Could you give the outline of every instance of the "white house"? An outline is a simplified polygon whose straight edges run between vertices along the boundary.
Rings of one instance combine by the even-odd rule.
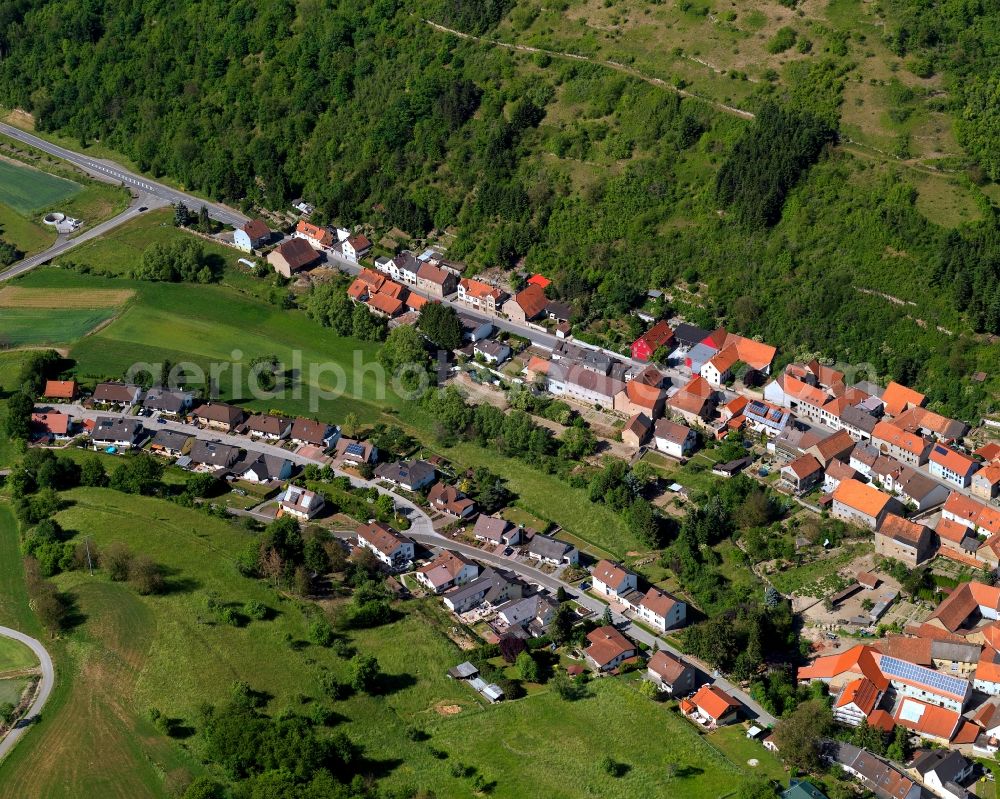
[[[979,468],[978,462],[964,454],[942,444],[935,444],[931,449],[928,468],[931,474],[946,482],[961,488],[969,486],[973,475]]]
[[[464,584],[479,576],[479,566],[475,562],[467,560],[457,553],[445,550],[429,563],[416,571],[415,576],[418,581],[434,593],[441,593],[455,586]]]
[[[504,362],[510,358],[511,352],[510,347],[503,343],[492,339],[478,340],[474,345],[474,352],[479,355],[490,364],[499,364]]]
[[[415,553],[414,542],[381,522],[373,522],[358,529],[357,536],[359,546],[369,550],[384,564],[393,569],[403,568],[412,561]]]
[[[271,237],[271,231],[264,222],[258,219],[252,219],[242,226],[235,229],[233,234],[235,247],[245,252],[250,252],[268,243]]]
[[[697,434],[691,429],[683,425],[667,419],[658,419],[654,426],[654,440],[657,449],[667,454],[679,459],[684,457],[694,450],[697,440]]]
[[[356,263],[371,251],[372,244],[367,237],[362,234],[356,234],[347,237],[340,242],[344,257],[349,261]]]
[[[637,607],[637,611],[641,619],[649,625],[662,632],[681,626],[686,622],[686,603],[652,586],[647,592]]]
[[[606,560],[601,560],[594,567],[592,571],[592,579],[594,590],[598,593],[613,599],[619,599],[630,591],[635,591],[637,587],[637,576],[619,565]]]
[[[279,515],[290,515],[300,520],[304,521],[312,518],[322,510],[325,504],[324,498],[319,494],[290,484],[281,496],[279,503]]]

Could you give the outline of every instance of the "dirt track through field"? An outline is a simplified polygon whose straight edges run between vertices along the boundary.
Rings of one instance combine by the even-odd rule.
[[[22,308],[83,309],[116,307],[125,303],[134,295],[134,291],[129,289],[93,289],[89,290],[28,288],[8,286],[0,290],[0,308]]]

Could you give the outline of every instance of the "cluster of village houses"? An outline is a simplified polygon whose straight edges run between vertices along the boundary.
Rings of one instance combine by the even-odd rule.
[[[149,389],[116,381],[99,383],[84,405],[110,415],[76,420],[71,413],[51,407],[38,408],[31,416],[32,439],[38,443],[64,442],[77,437],[85,437],[96,451],[119,452],[146,447],[152,453],[171,459],[176,466],[198,473],[210,473],[222,479],[273,487],[288,481],[298,469],[292,459],[253,447],[254,442],[294,448],[294,452],[314,460],[329,451],[344,463],[373,463],[379,455],[374,445],[342,436],[339,426],[307,418],[288,418],[265,414],[248,414],[243,408],[220,402],[198,402],[193,392],[154,387]],[[290,484],[284,487],[278,499],[277,515],[287,514],[304,521],[313,518],[324,509],[323,496]],[[47,380],[43,400],[68,404],[79,397],[79,388],[75,381]],[[247,437],[247,447],[239,446],[210,437],[213,432]],[[190,420],[190,431],[158,426],[161,420]],[[124,415],[133,409],[136,415]]]
[[[541,320],[553,325],[558,341],[548,357],[531,356],[523,371],[526,382],[555,396],[627,417],[621,440],[635,448],[651,446],[681,461],[693,452],[701,434],[722,438],[739,429],[766,436],[768,451],[781,463],[779,487],[828,509],[832,517],[873,530],[877,553],[916,567],[939,554],[969,567],[1000,566],[1000,444],[990,443],[970,453],[962,445],[968,425],[927,410],[925,396],[894,381],[884,388],[866,381],[847,385],[844,374],[819,362],[793,363],[772,377],[775,347],[720,329],[711,332],[686,323],[657,322],[631,345],[630,359],[572,340],[572,307],[546,297],[547,278],[536,274],[515,294],[463,275],[465,267],[432,250],[374,259],[374,269],[362,268],[348,290],[350,298],[398,324],[413,322],[424,303],[449,299],[478,313],[458,316],[473,353],[496,365],[512,355],[480,314],[539,329]],[[835,756],[844,769],[882,799],[918,799],[923,786],[944,799],[964,799],[972,766],[963,754],[993,756],[1000,748],[1000,589],[972,581],[959,586],[924,623],[877,642],[818,659],[798,671],[800,681],[823,680],[834,695],[834,716],[845,725],[869,724],[889,731],[896,723],[931,741],[952,747],[920,753],[908,771],[856,747],[841,743]],[[460,617],[485,619],[497,635],[543,636],[558,606],[552,597],[505,569],[482,565],[459,553],[445,549],[413,572],[414,579]],[[368,443],[345,440],[335,426],[302,419],[252,416],[224,403],[195,404],[186,393],[109,383],[98,386],[92,399],[99,407],[141,407],[159,415],[188,416],[204,428],[326,451],[332,448],[346,461],[375,463],[378,454]],[[574,545],[479,512],[474,501],[439,477],[433,463],[416,460],[378,465],[375,477],[402,490],[425,493],[432,510],[470,524],[476,541],[493,554],[521,556],[556,569],[579,562]],[[618,564],[602,560],[592,568],[592,593],[659,634],[685,624],[686,603],[654,587],[639,591],[637,577]],[[647,660],[647,676],[662,690],[681,699],[681,712],[708,728],[737,719],[742,705],[715,684],[698,685],[693,665],[662,649]],[[160,429],[150,445],[192,469],[221,469],[244,480],[285,479],[288,462],[230,446]],[[326,252],[357,265],[373,248],[363,235],[300,222],[295,233],[266,256],[276,270],[287,277],[318,263]],[[610,673],[644,656],[637,645],[612,625],[591,630],[583,656],[593,672]],[[385,524],[373,522],[359,528],[356,541],[394,573],[413,569],[415,542]],[[95,447],[131,448],[144,441],[142,420],[106,418],[84,425]],[[59,439],[73,434],[72,420],[56,411],[32,418],[39,436]],[[271,232],[256,219],[235,232],[235,245],[252,252],[271,240]],[[451,670],[492,702],[504,698],[498,686],[484,684],[469,663]],[[45,395],[55,399],[73,399],[76,385],[52,383]],[[789,798],[823,796],[805,782],[789,787]],[[725,477],[753,462],[750,456],[715,468]],[[888,594],[866,621],[873,623],[894,596]],[[767,747],[774,748],[773,737],[754,727]]]

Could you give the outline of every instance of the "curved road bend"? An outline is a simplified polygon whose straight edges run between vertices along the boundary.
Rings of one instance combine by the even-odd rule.
[[[139,194],[148,194],[170,204],[184,203],[195,210],[205,204],[211,218],[225,224],[236,226],[247,222],[248,218],[238,211],[223,205],[206,201],[193,195],[182,192],[126,169],[113,161],[93,158],[59,146],[20,129],[0,122],[0,133],[75,165],[94,177],[108,182],[121,183]]]
[[[53,689],[55,681],[54,665],[47,651],[39,641],[16,630],[6,627],[0,626],[0,635],[19,641],[29,647],[38,658],[41,665],[41,679],[34,699],[25,715],[6,736],[0,743],[0,761],[5,757],[38,718]]]

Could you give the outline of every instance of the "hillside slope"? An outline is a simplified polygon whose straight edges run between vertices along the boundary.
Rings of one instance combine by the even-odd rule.
[[[451,255],[479,268],[524,264],[555,277],[554,292],[577,305],[584,333],[618,346],[635,333],[636,318],[627,316],[651,287],[670,291],[676,308],[706,325],[722,322],[779,344],[788,356],[816,353],[918,383],[944,411],[970,418],[986,408],[996,388],[966,379],[975,370],[997,374],[1000,359],[979,334],[1000,332],[1000,263],[990,185],[976,186],[991,174],[988,158],[963,153],[948,116],[963,109],[951,94],[958,42],[899,33],[917,12],[900,0],[882,10],[854,0],[806,1],[794,9],[763,2],[541,0],[328,2],[110,2],[19,0],[24,15],[0,29],[0,104],[31,111],[38,127],[121,152],[153,175],[167,175],[213,197],[277,209],[301,194],[317,205],[321,218],[401,229],[416,239],[442,229]],[[740,225],[716,195],[716,175],[741,138],[759,135],[748,117],[773,99],[837,130],[840,144],[823,150],[811,170],[797,172],[768,227]],[[987,8],[976,30],[989,26]]]

